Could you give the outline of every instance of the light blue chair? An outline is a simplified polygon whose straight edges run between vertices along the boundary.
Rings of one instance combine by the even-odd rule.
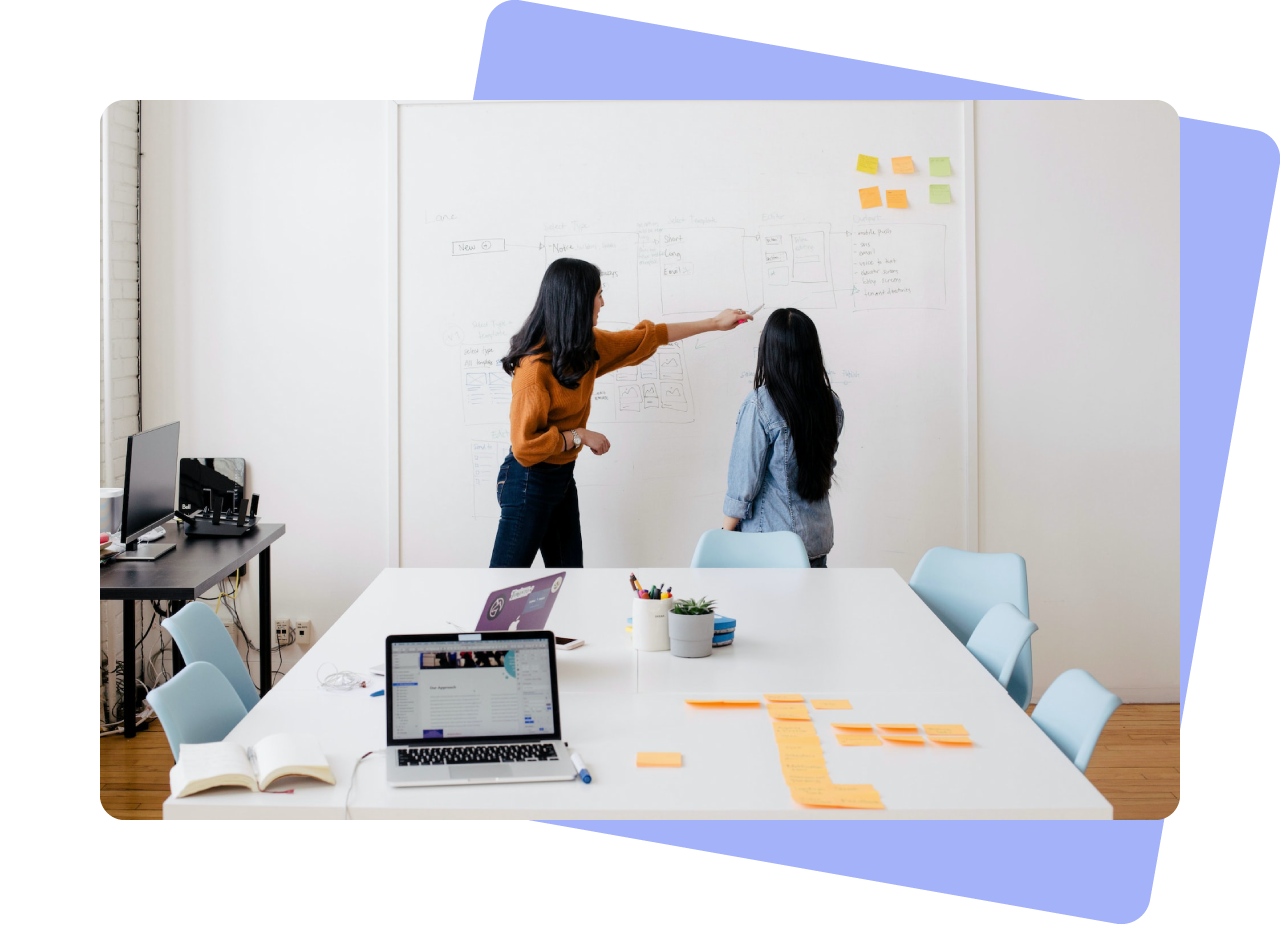
[[[962,643],[967,643],[978,623],[993,606],[999,603],[1011,603],[1029,618],[1028,586],[1025,561],[1020,555],[1009,553],[976,553],[944,547],[937,547],[927,551],[918,564],[909,583],[913,590]],[[1032,687],[1032,652],[1029,640],[1019,655],[1007,688],[1010,694],[1024,709],[1029,705]]]
[[[720,529],[706,531],[700,538],[690,564],[690,568],[809,568],[809,558],[803,542],[796,533],[785,531],[762,533],[745,533]]]
[[[208,662],[217,668],[229,682],[242,701],[247,712],[259,702],[260,696],[226,628],[211,608],[201,601],[191,601],[171,617],[161,622],[161,627],[172,636],[187,663]]]
[[[183,743],[204,743],[221,741],[248,714],[241,698],[218,668],[207,662],[198,661],[189,664],[169,681],[151,691],[146,699],[154,710],[165,732],[175,759],[179,758],[179,749]]]
[[[1038,627],[1013,605],[1008,603],[1000,603],[991,608],[975,628],[965,646],[1002,686],[1007,689],[1017,661],[1025,645]]]
[[[1082,773],[1086,770],[1099,737],[1110,717],[1121,702],[1120,698],[1101,685],[1087,672],[1081,669],[1069,669],[1061,674],[1048,688],[1037,703],[1031,718],[1075,765]]]

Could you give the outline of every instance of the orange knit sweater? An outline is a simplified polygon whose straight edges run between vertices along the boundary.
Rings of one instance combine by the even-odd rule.
[[[546,355],[522,357],[513,375],[510,414],[512,454],[521,465],[528,467],[541,462],[564,464],[574,460],[583,447],[577,447],[565,452],[563,432],[586,426],[596,378],[617,369],[640,364],[654,354],[658,347],[668,343],[667,324],[643,321],[634,328],[625,332],[594,329],[596,350],[600,357],[594,368],[583,374],[576,389],[565,389],[553,376],[550,363]]]

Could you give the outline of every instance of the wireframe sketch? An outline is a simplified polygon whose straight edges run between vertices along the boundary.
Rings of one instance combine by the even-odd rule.
[[[880,309],[943,309],[946,304],[945,277],[945,224],[891,224],[857,227],[848,238],[855,283],[857,289],[856,306],[857,310]]]
[[[742,254],[743,228],[693,227],[664,229],[660,233],[659,262],[662,315],[689,313],[707,314],[746,305],[747,295]]]
[[[804,309],[837,307],[832,280],[830,253],[831,231],[828,223],[813,223],[761,227],[760,232],[761,261],[764,303],[768,307],[791,306]]]
[[[640,320],[638,281],[638,251],[639,235],[635,233],[599,233],[545,237],[544,248],[547,263],[562,257],[575,257],[595,264],[600,270],[605,305],[600,314],[599,322],[618,322],[634,324]]]
[[[497,476],[502,463],[510,449],[509,443],[498,441],[470,441],[470,455],[472,474],[473,506],[473,516],[497,519],[500,515],[500,507],[497,500],[496,485]]]
[[[682,343],[661,346],[653,357],[636,367],[625,368],[598,378],[592,409],[593,420],[623,423],[663,422],[686,423],[694,420],[694,409]],[[610,407],[606,395],[614,402]]]

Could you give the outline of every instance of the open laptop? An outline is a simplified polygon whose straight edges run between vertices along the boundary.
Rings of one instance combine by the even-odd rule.
[[[553,634],[548,631],[514,631],[387,636],[386,642],[387,781],[392,786],[437,785],[572,780],[577,775],[561,736]]]
[[[539,630],[545,628],[550,613],[566,576],[566,572],[560,572],[491,592],[485,604],[476,627],[477,631],[514,630]]]

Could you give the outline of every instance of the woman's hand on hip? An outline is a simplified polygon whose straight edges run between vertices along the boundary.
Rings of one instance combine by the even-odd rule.
[[[609,440],[602,434],[598,432],[588,430],[584,428],[579,431],[583,444],[587,446],[595,455],[602,455],[608,452],[610,448]]]

